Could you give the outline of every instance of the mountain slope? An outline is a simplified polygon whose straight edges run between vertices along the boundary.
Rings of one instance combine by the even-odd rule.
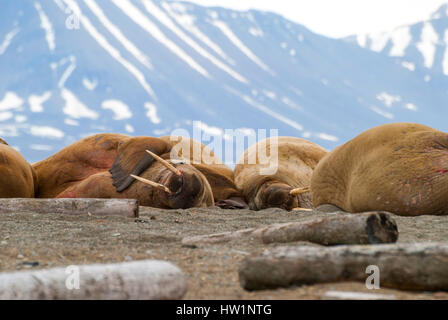
[[[328,148],[332,148],[371,126],[394,121],[409,121],[422,122],[447,131],[448,126],[443,119],[447,112],[442,106],[447,97],[444,73],[435,74],[429,84],[419,72],[410,70],[389,56],[367,50],[344,40],[336,40],[317,35],[303,27],[275,14],[257,11],[239,12],[221,8],[207,8],[183,2],[114,0],[110,1],[87,0],[19,1],[7,0],[0,3],[0,136],[19,149],[31,162],[42,159],[68,144],[87,135],[100,132],[120,132],[135,135],[165,135],[182,128],[192,134],[194,127],[204,135],[203,142],[208,143],[211,134],[227,137],[223,129],[249,128],[260,129],[278,128],[280,134],[307,138]]]

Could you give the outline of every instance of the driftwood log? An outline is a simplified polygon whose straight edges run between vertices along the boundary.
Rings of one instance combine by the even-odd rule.
[[[180,269],[168,262],[150,260],[104,265],[89,265],[79,266],[79,273],[73,267],[31,271],[23,271],[7,273],[0,273],[0,300],[64,300],[68,299],[73,300],[120,300],[124,299],[135,300],[146,300],[179,299],[183,297],[187,290],[187,279]],[[76,279],[79,274],[78,283]]]
[[[240,265],[239,276],[241,285],[248,290],[258,290],[321,283],[352,281],[360,281],[365,282],[372,273],[365,270],[370,266],[377,266],[379,271],[379,286],[409,290],[432,291],[448,291],[448,243],[420,243],[418,244],[403,244],[364,246],[342,246],[338,247],[308,246],[280,247],[265,251],[261,254],[249,257]]]
[[[283,243],[299,241],[305,241],[325,245],[356,244],[368,244],[391,243],[395,242],[398,238],[398,233],[397,224],[389,213],[381,212],[371,212],[360,214],[333,214],[323,218],[315,218],[302,222],[295,222],[271,225],[261,228],[254,228],[217,234],[189,237],[183,239],[182,242],[185,245],[225,243],[234,240],[246,240],[252,238],[265,244],[272,243]]]
[[[83,199],[79,198],[75,199],[36,199],[12,198],[10,199],[0,199],[0,213],[12,213],[16,212],[31,213],[37,213],[41,214],[50,213],[68,214],[77,215],[83,214],[100,215],[105,216],[110,215],[114,215],[130,217],[139,217],[139,208],[137,200],[129,199]]]

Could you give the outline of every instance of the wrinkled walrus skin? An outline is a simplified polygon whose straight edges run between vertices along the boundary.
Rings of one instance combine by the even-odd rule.
[[[448,215],[448,134],[420,124],[404,123],[395,123],[372,128],[329,153],[319,164],[313,174],[311,186],[314,206],[318,206],[326,204],[334,205],[348,212],[386,211],[405,216],[434,215]]]
[[[170,145],[158,138],[146,137],[130,137],[125,135],[108,133],[95,135],[76,142],[43,161],[36,163],[34,167],[39,178],[38,198],[122,198],[137,199],[140,205],[167,209],[176,208],[204,207],[213,206],[213,196],[211,188],[203,174],[190,165],[180,163],[172,164],[182,172],[181,176],[175,175],[144,150],[149,150],[165,159],[169,159]],[[149,180],[163,184],[174,193],[170,194],[131,178],[130,173]]]
[[[2,139],[0,139],[0,198],[34,198],[35,194],[35,188],[37,185],[37,177],[32,167],[18,151],[11,147]]]
[[[327,154],[326,150],[316,144],[303,139],[292,137],[278,137],[278,167],[276,172],[271,175],[267,175],[261,174],[260,169],[265,169],[271,166],[270,164],[260,164],[258,148],[265,150],[260,154],[272,155],[271,150],[271,145],[276,139],[270,138],[260,141],[256,144],[248,148],[238,161],[234,171],[235,175],[235,181],[237,188],[241,191],[252,210],[260,210],[272,207],[278,207],[287,210],[291,210],[298,207],[305,208],[312,208],[311,193],[306,193],[299,195],[290,195],[290,191],[296,188],[309,187],[313,170],[321,159]],[[256,164],[250,164],[249,161],[254,153],[256,154]]]
[[[200,142],[186,137],[172,136],[165,136],[159,138],[165,141],[173,148],[172,157],[188,158],[190,164],[202,173],[207,179],[212,189],[214,197],[215,205],[225,209],[246,209],[248,207],[241,194],[237,189],[234,182],[234,175],[233,170],[222,162],[214,153],[211,149]],[[188,156],[184,153],[184,149],[188,152]]]

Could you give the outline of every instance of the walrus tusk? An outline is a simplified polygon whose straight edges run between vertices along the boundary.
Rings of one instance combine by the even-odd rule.
[[[177,175],[180,176],[182,175],[181,171],[176,168],[167,161],[163,159],[157,155],[152,152],[148,150],[145,151],[150,154],[154,159],[158,161],[162,164],[168,169]]]
[[[297,188],[290,191],[290,195],[298,195],[306,193],[311,192],[311,188],[309,187],[305,187],[303,188]]]
[[[167,187],[159,183],[154,182],[150,180],[134,175],[131,174],[130,176],[137,180],[138,180],[144,183],[161,190],[166,192],[170,194],[173,192]]]
[[[293,211],[303,211],[312,212],[313,210],[314,209],[304,208],[294,208]]]

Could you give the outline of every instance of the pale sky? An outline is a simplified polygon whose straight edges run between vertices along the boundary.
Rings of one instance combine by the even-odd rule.
[[[399,26],[416,22],[426,19],[443,4],[448,2],[448,0],[188,0],[202,5],[221,6],[239,10],[256,9],[271,11],[281,14],[289,19],[304,25],[313,31],[331,37],[341,37],[354,34],[383,31],[387,31]]]

